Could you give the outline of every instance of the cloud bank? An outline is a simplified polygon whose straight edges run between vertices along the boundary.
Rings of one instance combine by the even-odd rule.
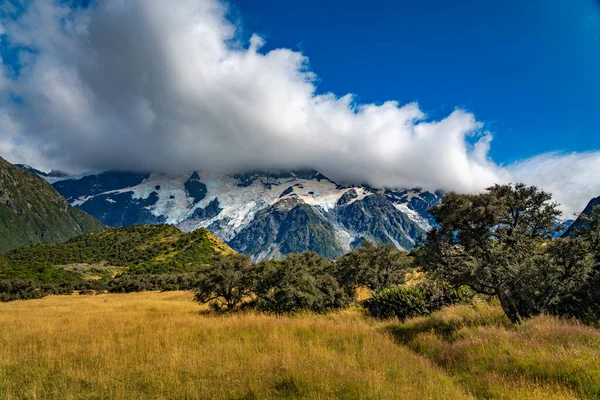
[[[586,178],[599,176],[600,153],[543,155],[505,167],[495,164],[488,155],[492,138],[471,113],[458,109],[439,121],[429,120],[416,103],[401,105],[392,100],[381,104],[358,104],[351,95],[317,94],[316,77],[305,55],[288,49],[262,51],[263,39],[254,34],[248,42],[241,41],[240,28],[227,18],[227,5],[217,0],[179,0],[175,3],[161,0],[103,0],[86,9],[72,9],[57,1],[33,1],[23,11],[4,9],[0,16],[0,35],[3,45],[17,50],[18,69],[14,60],[0,62],[0,154],[15,162],[25,162],[44,168],[59,168],[68,170],[117,169],[160,171],[185,170],[208,170],[228,172],[262,169],[314,168],[336,180],[384,186],[469,191],[476,191],[496,182],[525,181],[553,192],[567,213],[579,211],[591,197],[600,195],[600,184]],[[582,174],[576,178],[568,171],[576,166]]]

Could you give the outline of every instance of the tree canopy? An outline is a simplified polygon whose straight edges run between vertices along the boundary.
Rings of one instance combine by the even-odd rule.
[[[557,219],[561,214],[556,203],[551,201],[551,195],[532,186],[518,185],[495,185],[478,194],[466,194],[448,193],[439,205],[430,210],[438,225],[429,232],[423,245],[415,251],[419,265],[426,271],[439,276],[456,286],[465,285],[482,294],[497,296],[508,317],[514,322],[544,312],[548,312],[567,295],[578,288],[594,268],[593,249],[583,238],[573,239],[553,239],[555,232],[560,229]]]

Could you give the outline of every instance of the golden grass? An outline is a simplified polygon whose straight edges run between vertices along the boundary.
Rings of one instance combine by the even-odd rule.
[[[231,254],[235,254],[238,253],[211,232],[207,230],[206,232],[206,236],[213,246],[218,253],[221,253],[227,255]]]
[[[162,293],[151,292],[132,294],[109,294],[93,296],[53,296],[43,299],[0,304],[0,399],[204,399],[300,398],[321,399],[454,399],[471,398],[437,366],[394,342],[388,334],[378,330],[357,311],[349,310],[326,316],[305,315],[280,318],[255,314],[224,316],[202,315],[190,294],[178,292]]]
[[[546,316],[538,317],[513,327],[499,307],[487,304],[480,304],[475,307],[467,306],[456,306],[444,309],[429,317],[410,320],[405,324],[388,324],[385,328],[395,336],[398,341],[430,359],[445,369],[478,398],[497,399],[600,399],[600,331],[577,323]]]
[[[82,276],[84,280],[97,280],[102,279],[102,276],[96,274],[93,272],[102,271],[103,275],[107,275],[113,278],[120,273],[124,272],[127,268],[122,267],[106,265],[103,263],[95,264],[79,263],[74,264],[70,264],[57,266],[55,267],[60,268],[67,270],[78,272]]]

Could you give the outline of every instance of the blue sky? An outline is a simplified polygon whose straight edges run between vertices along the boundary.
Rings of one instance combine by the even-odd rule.
[[[320,77],[319,91],[352,92],[365,102],[378,102],[393,99],[403,102],[418,101],[423,110],[434,117],[445,115],[455,107],[462,107],[474,113],[495,135],[490,155],[498,162],[506,163],[548,151],[583,151],[600,149],[600,7],[593,0],[512,0],[500,1],[456,0],[391,1],[303,0],[236,0],[237,15],[248,32],[257,32],[266,38],[266,48],[291,47],[308,55],[313,69]]]
[[[317,169],[336,181],[398,188],[421,187],[430,190],[478,191],[494,183],[523,182],[551,191],[567,213],[580,211],[600,190],[600,3],[592,0],[507,0],[502,2],[478,0],[363,1],[339,0],[97,0],[0,0],[0,156],[45,170],[56,168],[74,173],[103,169],[169,172],[197,170],[235,173],[251,170]]]

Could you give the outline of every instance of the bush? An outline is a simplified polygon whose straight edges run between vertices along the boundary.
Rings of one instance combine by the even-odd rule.
[[[335,264],[335,269],[334,273],[339,284],[346,289],[348,293],[354,292],[357,287],[363,286],[373,290],[399,285],[404,283],[406,275],[412,264],[412,258],[404,251],[397,250],[393,244],[389,243],[385,243],[374,244],[369,241],[364,241],[361,246],[349,252],[338,259]]]
[[[428,292],[421,287],[415,286],[413,287],[398,287],[386,288],[375,291],[370,299],[363,301],[364,306],[372,316],[386,319],[395,317],[403,322],[408,318],[421,315],[429,314],[431,305]]]
[[[36,282],[31,280],[16,279],[8,280],[3,278],[0,282],[0,301],[5,302],[17,300],[34,299],[44,297],[46,293],[40,290],[39,286]]]
[[[347,306],[352,299],[340,286],[335,278],[331,274],[332,262],[312,252],[305,253],[289,255],[282,261],[265,261],[260,264],[261,280],[257,288],[257,308],[261,311],[274,313],[278,315],[305,310],[316,312],[324,312],[342,307]]]
[[[106,284],[106,288],[109,292],[116,293],[124,293],[159,290],[161,291],[178,290],[192,290],[195,286],[195,279],[194,274],[189,273],[185,274],[165,274],[161,275],[149,274],[137,274],[133,275],[123,274],[118,275]],[[98,282],[96,287],[88,287],[94,290],[102,290],[100,281],[89,281],[92,282]]]
[[[312,252],[288,255],[283,261],[265,261],[255,264],[248,257],[236,254],[215,256],[212,265],[201,267],[195,277],[194,287],[196,300],[202,303],[207,303],[216,311],[236,311],[255,307],[260,311],[278,314],[291,313],[303,310],[322,312],[346,306],[352,299],[340,286],[332,273],[332,262]]]
[[[201,267],[197,272],[195,284],[195,299],[201,303],[209,303],[211,307],[217,311],[230,311],[238,309],[242,304],[252,297],[255,292],[258,277],[256,264],[252,263],[249,257],[238,254],[224,255],[220,254],[214,256],[211,265]]]

